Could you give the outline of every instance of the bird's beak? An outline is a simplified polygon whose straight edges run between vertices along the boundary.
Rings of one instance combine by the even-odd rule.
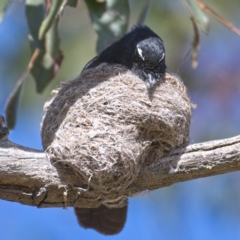
[[[155,78],[151,75],[153,74],[148,73],[148,83],[149,87],[152,87],[156,82]]]

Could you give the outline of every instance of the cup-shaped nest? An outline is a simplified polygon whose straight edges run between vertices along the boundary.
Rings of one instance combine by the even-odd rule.
[[[118,204],[127,197],[121,197],[121,192],[125,191],[135,180],[140,170],[153,162],[160,161],[162,157],[169,155],[176,148],[187,145],[189,136],[189,127],[191,119],[192,104],[189,99],[185,86],[177,76],[167,72],[163,79],[152,89],[148,89],[144,81],[125,68],[119,65],[102,64],[98,68],[85,70],[77,79],[62,84],[61,88],[55,91],[55,96],[45,104],[42,126],[42,142],[48,156],[53,163],[59,162],[72,168],[79,178],[79,186],[91,189],[107,205]]]

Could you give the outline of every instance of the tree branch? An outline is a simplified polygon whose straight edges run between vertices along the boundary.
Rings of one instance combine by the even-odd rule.
[[[80,207],[98,207],[101,203],[97,199],[93,199],[94,193],[89,190],[85,190],[75,186],[81,186],[78,179],[71,169],[61,166],[52,166],[44,152],[20,146],[9,141],[5,138],[0,139],[0,198],[3,199],[29,205],[41,207],[65,207],[69,206]],[[150,165],[143,168],[140,172],[136,180],[122,195],[128,196],[147,189],[151,190],[163,187],[169,186],[175,183],[194,179],[209,176],[240,170],[240,135],[235,137],[227,139],[207,142],[189,145],[186,149],[178,149],[169,157],[164,158]]]

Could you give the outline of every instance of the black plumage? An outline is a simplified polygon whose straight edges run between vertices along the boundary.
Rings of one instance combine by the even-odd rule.
[[[103,205],[99,206],[101,207],[95,208],[75,208],[75,213],[77,217],[79,223],[82,227],[87,228],[92,228],[101,233],[105,235],[111,235],[119,233],[123,228],[126,220],[127,208],[127,206],[120,208],[116,208],[110,209],[106,207]]]
[[[126,67],[131,70],[143,80],[144,80],[149,87],[152,87],[156,82],[160,81],[166,70],[165,59],[165,51],[164,44],[161,38],[150,29],[149,27],[141,25],[137,25],[132,28],[130,32],[126,34],[120,39],[104,50],[87,64],[84,69],[94,68],[103,63],[116,64],[120,64]]]

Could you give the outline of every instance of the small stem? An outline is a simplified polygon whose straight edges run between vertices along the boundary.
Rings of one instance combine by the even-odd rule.
[[[209,12],[211,14],[223,24],[229,28],[235,33],[240,36],[240,30],[236,27],[230,22],[228,21],[213,10],[200,0],[195,0],[196,2],[199,6],[201,8],[205,11]]]

